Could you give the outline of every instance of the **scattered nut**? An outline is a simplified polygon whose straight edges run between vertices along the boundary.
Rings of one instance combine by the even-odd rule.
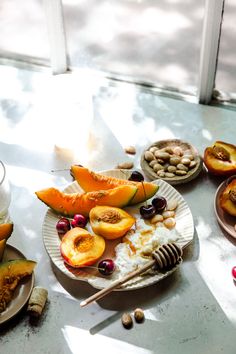
[[[121,169],[132,169],[134,166],[135,165],[131,162],[126,162],[122,163],[119,163],[116,168]]]
[[[168,201],[167,203],[166,210],[171,211],[176,209],[178,205],[178,204],[177,200],[173,200],[175,199]]]
[[[154,224],[158,222],[162,222],[164,219],[163,215],[159,214],[157,214],[150,220],[151,224]]]
[[[175,219],[171,217],[172,218],[168,218],[163,221],[163,224],[169,229],[173,228],[174,227],[176,223]]]
[[[143,322],[145,317],[144,314],[143,310],[140,308],[136,308],[138,309],[135,309],[134,313],[134,317],[136,321],[136,322],[140,323]]]
[[[122,316],[121,320],[123,325],[126,329],[130,329],[132,327],[133,323],[133,321],[131,315],[128,313],[124,313]]]
[[[162,215],[164,219],[170,218],[175,216],[175,212],[172,210],[167,210],[163,212]]]
[[[132,154],[132,155],[136,154],[136,150],[134,146],[129,146],[125,148],[125,152],[128,154]]]

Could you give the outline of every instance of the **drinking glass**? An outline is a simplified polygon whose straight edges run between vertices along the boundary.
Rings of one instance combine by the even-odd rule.
[[[11,199],[10,185],[6,174],[6,169],[4,164],[0,159],[0,224],[5,223],[9,221],[9,214],[8,210],[10,205]]]

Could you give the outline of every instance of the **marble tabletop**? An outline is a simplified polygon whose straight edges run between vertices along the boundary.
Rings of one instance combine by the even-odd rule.
[[[35,191],[52,186],[62,189],[73,181],[68,170],[55,173],[50,170],[68,168],[74,163],[81,163],[96,171],[112,169],[121,161],[133,161],[135,170],[140,168],[140,157],[144,148],[154,141],[170,138],[178,138],[192,143],[202,156],[205,148],[217,140],[234,143],[236,123],[234,111],[167,98],[131,85],[103,83],[93,88],[91,97],[81,84],[76,95],[66,95],[68,88],[55,79],[53,83],[47,76],[42,78],[36,75],[28,75],[28,80],[18,78],[21,88],[17,87],[14,98],[10,90],[1,98],[0,159],[5,162],[11,186],[12,198],[9,213],[14,224],[14,231],[8,242],[22,252],[26,258],[35,260],[37,264],[35,271],[35,284],[48,289],[48,302],[38,323],[31,323],[25,307],[12,319],[0,327],[0,351],[5,354],[14,352],[23,353],[133,353],[190,354],[216,353],[235,354],[236,304],[236,287],[231,275],[231,268],[236,265],[236,240],[225,232],[218,224],[214,210],[214,199],[216,191],[223,179],[212,176],[204,168],[196,179],[187,184],[175,186],[187,203],[192,213],[194,222],[194,240],[184,251],[183,263],[176,272],[160,282],[142,289],[112,293],[102,299],[83,308],[80,307],[80,302],[97,291],[87,283],[70,279],[52,264],[43,244],[42,227],[47,207],[36,198]],[[141,324],[136,324],[129,330],[124,329],[121,323],[121,317],[124,312],[132,312],[140,306],[145,312],[145,321]],[[134,145],[138,153],[132,157],[123,151],[126,145]],[[52,93],[50,85],[60,86],[61,92]]]

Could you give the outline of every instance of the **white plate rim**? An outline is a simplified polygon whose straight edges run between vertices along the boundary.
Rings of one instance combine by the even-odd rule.
[[[86,274],[83,270],[75,269],[68,269],[64,262],[59,249],[60,243],[60,239],[56,231],[55,225],[60,216],[56,214],[48,207],[43,223],[42,230],[43,242],[46,250],[53,264],[68,277],[74,280],[86,281],[95,288],[100,289],[108,286],[113,281],[107,277],[96,277],[86,276]],[[168,199],[176,198],[179,204],[176,215],[176,227],[179,232],[178,226],[183,231],[185,236],[177,243],[183,248],[192,242],[194,234],[194,224],[191,211],[181,194],[172,186],[168,183],[159,179],[151,182],[156,183],[159,187],[157,193],[166,196],[168,193]],[[116,291],[139,289],[155,283],[159,281],[175,271],[177,267],[164,273],[158,273],[154,275],[137,278],[136,282],[131,282]],[[126,170],[107,170],[99,172],[100,173],[109,176],[125,179],[129,176],[131,172]],[[74,181],[65,188],[63,192],[71,193],[82,190],[76,181]],[[183,216],[187,222],[188,223],[183,223]]]

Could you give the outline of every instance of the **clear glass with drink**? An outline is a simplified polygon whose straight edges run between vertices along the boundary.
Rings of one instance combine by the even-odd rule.
[[[0,159],[0,224],[8,222],[10,218],[9,219],[9,214],[8,210],[10,205],[11,199],[11,195],[9,182],[7,178],[6,171],[6,169],[4,164]]]

